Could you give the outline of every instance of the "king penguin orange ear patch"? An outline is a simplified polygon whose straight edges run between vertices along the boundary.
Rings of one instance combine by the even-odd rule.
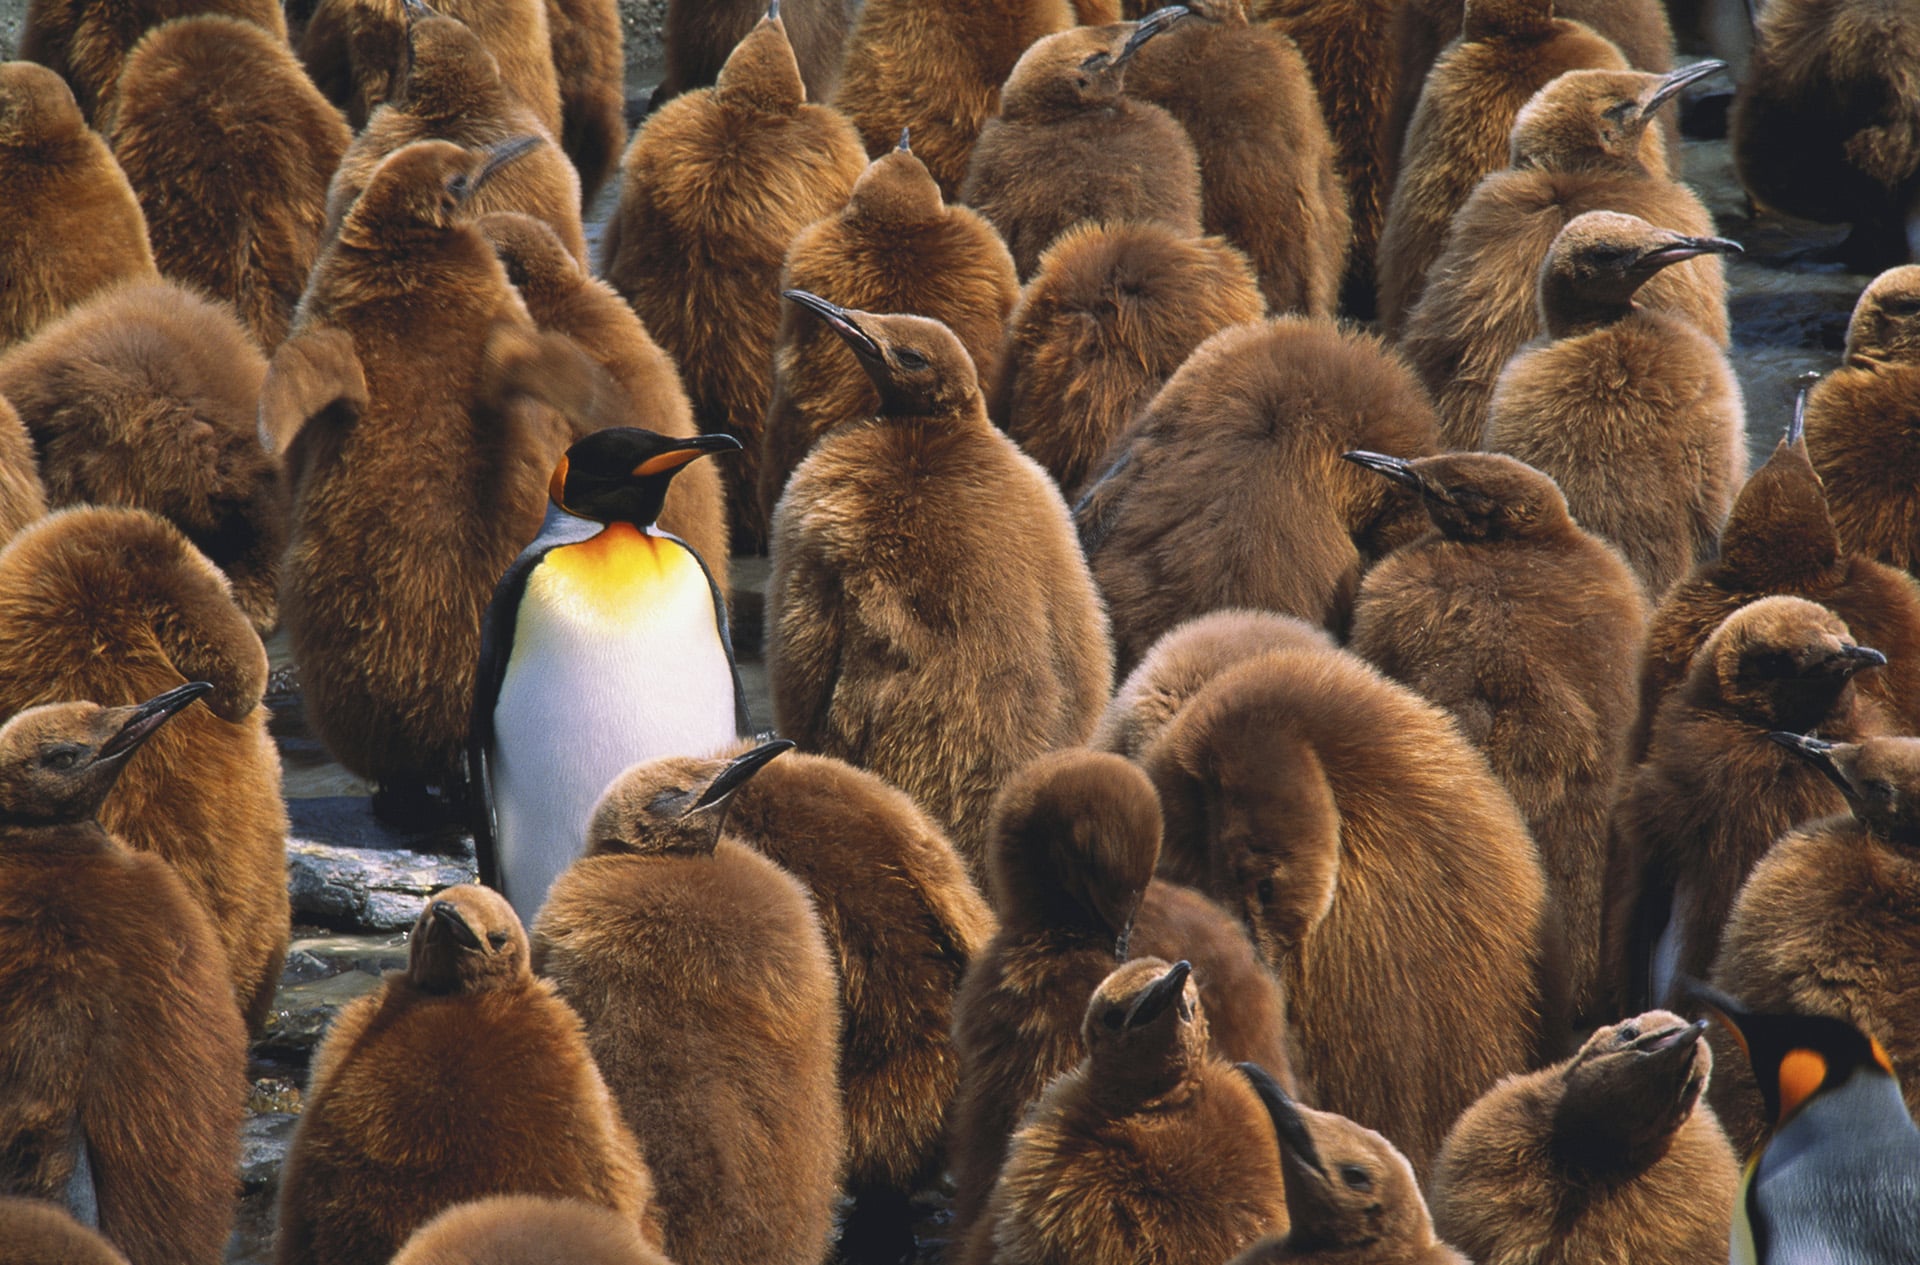
[[[1780,1089],[1780,1116],[1782,1120],[1789,1116],[1808,1098],[1818,1091],[1826,1079],[1828,1067],[1826,1058],[1816,1051],[1798,1047],[1788,1052],[1781,1061],[1778,1073]]]

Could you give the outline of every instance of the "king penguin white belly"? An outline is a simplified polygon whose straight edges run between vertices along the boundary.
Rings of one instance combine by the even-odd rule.
[[[517,612],[511,655],[494,710],[494,768],[499,874],[504,894],[529,926],[553,880],[582,854],[590,813],[612,778],[634,763],[672,755],[706,755],[735,739],[735,683],[706,574],[692,553],[676,541],[616,522],[587,541],[551,549],[529,575]]]

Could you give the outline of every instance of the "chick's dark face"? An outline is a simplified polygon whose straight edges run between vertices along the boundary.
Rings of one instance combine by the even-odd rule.
[[[437,892],[417,919],[409,943],[409,981],[422,991],[440,994],[470,992],[513,986],[529,977],[529,948],[524,930],[506,899],[479,885],[462,885]]]

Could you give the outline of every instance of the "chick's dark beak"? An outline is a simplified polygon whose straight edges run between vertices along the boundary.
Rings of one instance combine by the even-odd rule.
[[[782,296],[817,314],[862,360],[877,362],[884,360],[884,351],[880,343],[860,328],[847,310],[819,296],[803,290],[785,290]]]
[[[1191,973],[1191,963],[1183,960],[1176,963],[1164,974],[1147,987],[1135,1000],[1127,1015],[1124,1027],[1130,1029],[1143,1027],[1159,1017],[1183,997],[1186,983]]]
[[[1634,262],[1634,271],[1648,274],[1688,259],[1709,254],[1737,255],[1744,254],[1744,247],[1729,239],[1714,237],[1676,237],[1668,242],[1641,253]]]
[[[1766,735],[1770,740],[1795,752],[1817,768],[1844,793],[1851,795],[1853,788],[1838,767],[1833,754],[1836,744],[1807,735],[1773,730]]]
[[[489,181],[510,165],[544,143],[544,138],[537,135],[525,135],[495,144],[484,151],[488,157],[468,182],[462,201],[469,201]]]
[[[1344,459],[1374,472],[1429,499],[1447,501],[1444,491],[1434,485],[1418,472],[1410,460],[1360,449],[1342,453]]]
[[[1172,5],[1158,9],[1142,18],[1135,24],[1135,29],[1111,63],[1116,67],[1126,64],[1150,40],[1172,28],[1180,20],[1189,16],[1191,11],[1183,5]]]
[[[481,941],[455,905],[448,901],[434,901],[429,908],[436,925],[442,929],[458,944],[464,948],[478,951],[482,949]]]
[[[171,718],[193,702],[212,693],[214,688],[209,682],[195,681],[171,689],[135,707],[120,729],[103,743],[96,756],[96,760],[110,760],[130,755]]]
[[[775,758],[797,745],[789,739],[775,739],[754,748],[731,761],[712,781],[687,811],[689,815],[719,803],[736,791]]]
[[[1707,60],[1696,64],[1676,69],[1662,78],[1651,93],[1639,103],[1639,111],[1642,117],[1650,117],[1669,101],[1691,84],[1726,69],[1727,65],[1724,61]]]
[[[1266,1069],[1255,1063],[1243,1062],[1235,1066],[1248,1079],[1267,1111],[1282,1150],[1307,1168],[1323,1177],[1328,1175],[1305,1122],[1291,1098]]]

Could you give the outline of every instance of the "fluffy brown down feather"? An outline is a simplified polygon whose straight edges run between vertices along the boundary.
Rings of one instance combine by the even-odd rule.
[[[207,13],[252,22],[284,46],[288,33],[281,6],[273,0],[29,0],[19,46],[19,58],[49,67],[69,83],[87,120],[94,121],[116,90],[127,56],[147,31],[174,18]]]
[[[773,390],[772,352],[780,319],[779,278],[788,249],[802,229],[842,208],[867,162],[849,120],[827,107],[808,103],[782,22],[764,20],[735,49],[715,86],[678,97],[653,114],[632,142],[622,163],[620,198],[603,240],[600,271],[633,307],[653,337],[679,364],[701,433],[730,432],[746,446],[723,465],[732,548],[749,554],[766,550],[769,524],[759,508],[762,430]]]

